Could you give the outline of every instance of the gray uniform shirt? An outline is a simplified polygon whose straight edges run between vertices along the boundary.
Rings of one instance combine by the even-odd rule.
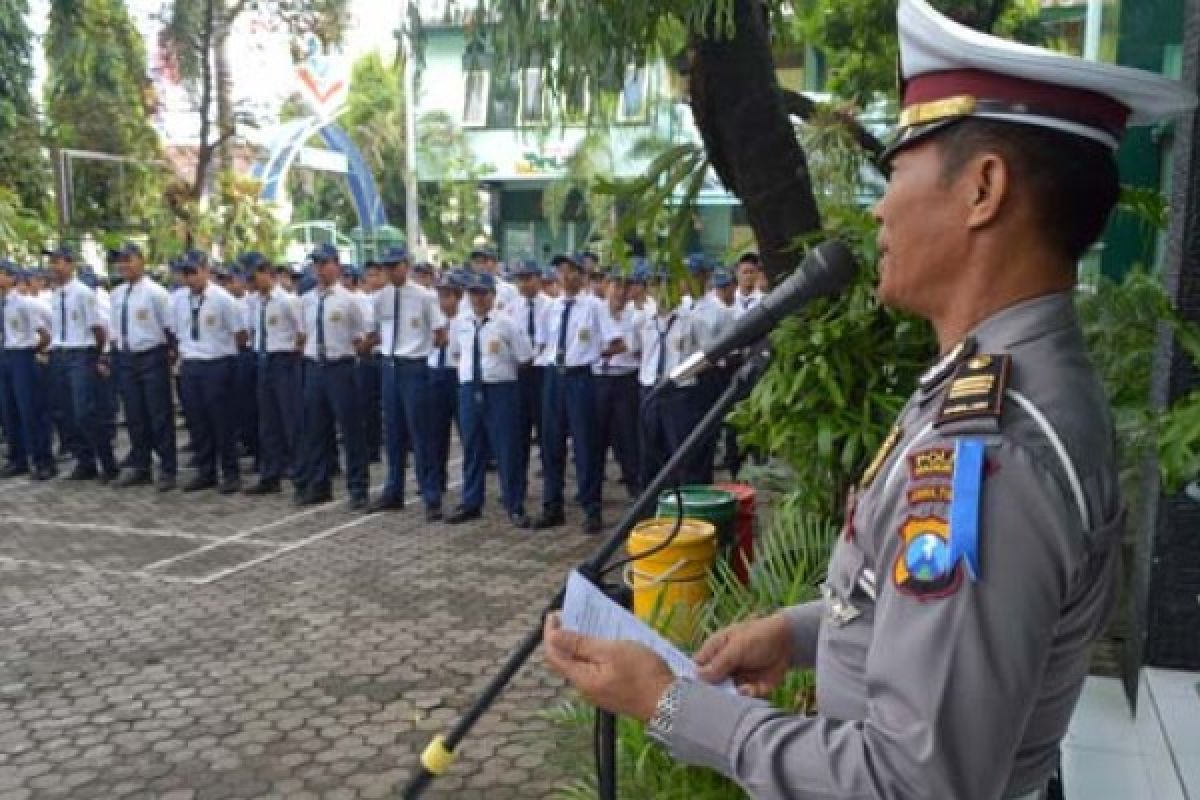
[[[894,442],[884,448],[872,480],[865,479],[831,559],[824,600],[789,609],[798,666],[816,665],[818,716],[804,718],[697,682],[684,683],[668,744],[676,759],[714,768],[738,781],[753,798],[929,798],[933,800],[990,800],[1020,796],[1042,787],[1050,775],[1088,667],[1091,643],[1102,633],[1116,596],[1117,545],[1124,522],[1116,474],[1113,426],[1102,388],[1087,357],[1070,293],[1044,296],[1006,309],[979,325],[960,352],[931,369],[901,414]],[[955,444],[966,436],[986,445],[978,508],[978,575],[971,577],[962,561],[946,579],[913,590],[911,542],[923,531],[946,531],[951,517]],[[1011,355],[1008,390],[996,415],[935,425],[943,405],[956,395],[956,366],[978,354]]]

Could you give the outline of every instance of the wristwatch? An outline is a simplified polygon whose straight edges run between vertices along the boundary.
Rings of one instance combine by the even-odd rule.
[[[662,695],[657,703],[654,714],[648,723],[647,732],[655,740],[661,744],[666,745],[674,726],[675,716],[679,708],[683,685],[682,680],[675,680]]]

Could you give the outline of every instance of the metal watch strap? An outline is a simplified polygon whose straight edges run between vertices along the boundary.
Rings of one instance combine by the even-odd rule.
[[[666,744],[669,737],[673,731],[675,716],[679,708],[683,685],[681,680],[675,680],[662,695],[657,703],[654,715],[649,721],[647,731],[650,736],[661,744]]]

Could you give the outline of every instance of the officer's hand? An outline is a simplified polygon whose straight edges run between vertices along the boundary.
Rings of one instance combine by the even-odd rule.
[[[789,624],[781,613],[766,618],[745,621],[726,628],[713,635],[695,655],[700,677],[712,683],[717,683],[731,677],[743,695],[763,698],[780,685],[791,666],[792,638]]]
[[[559,614],[547,616],[544,629],[546,660],[551,669],[564,678],[583,694],[593,705],[616,714],[633,717],[646,722],[653,716],[659,700],[675,679],[671,670],[661,658],[643,646],[632,642],[602,640],[567,631],[562,628]]]

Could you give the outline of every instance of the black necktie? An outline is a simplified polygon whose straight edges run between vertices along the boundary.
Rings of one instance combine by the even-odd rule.
[[[189,299],[191,311],[191,337],[193,341],[200,341],[200,336],[199,316],[204,300],[204,295],[200,295],[198,299],[196,295],[191,295]]]
[[[61,327],[61,332],[62,344],[65,345],[68,343],[67,320],[66,295],[65,287],[60,290],[60,305]]]
[[[402,328],[400,315],[401,297],[401,286],[393,286],[394,294],[393,323],[393,345],[391,355],[394,357],[399,345]]]
[[[129,284],[123,300],[120,317],[120,328],[122,349],[128,353],[130,350],[129,328],[128,321],[128,309],[133,289],[133,284]]]
[[[6,338],[7,324],[6,315],[7,293],[0,295],[0,350],[4,349],[6,345]]]
[[[319,293],[318,300],[316,326],[316,341],[318,361],[323,362],[326,360],[326,348],[324,318],[324,307],[326,295]]]
[[[269,296],[264,296],[260,298],[260,309],[258,331],[259,329],[259,353],[264,355],[267,351],[267,333],[266,324],[267,314],[266,314],[269,301]]]
[[[570,314],[572,307],[575,302],[573,298],[567,298],[564,302],[564,306],[560,322],[560,329],[558,333],[558,342],[555,363],[559,367],[564,367],[566,363],[567,333]]]
[[[656,371],[656,382],[661,382],[665,372],[667,343],[666,339],[673,325],[676,318],[673,313],[668,320],[667,326],[665,330],[660,329],[657,320],[655,323],[655,328],[658,335],[658,343],[659,347]]]
[[[535,325],[535,300],[531,297],[528,301],[528,312],[527,331],[531,344],[535,344],[535,334],[536,330]]]
[[[489,318],[485,317],[481,320],[477,320],[475,326],[472,355],[473,362],[472,369],[472,380],[475,385],[477,392],[481,390],[483,382],[483,373],[481,339],[481,331],[486,324]]]

